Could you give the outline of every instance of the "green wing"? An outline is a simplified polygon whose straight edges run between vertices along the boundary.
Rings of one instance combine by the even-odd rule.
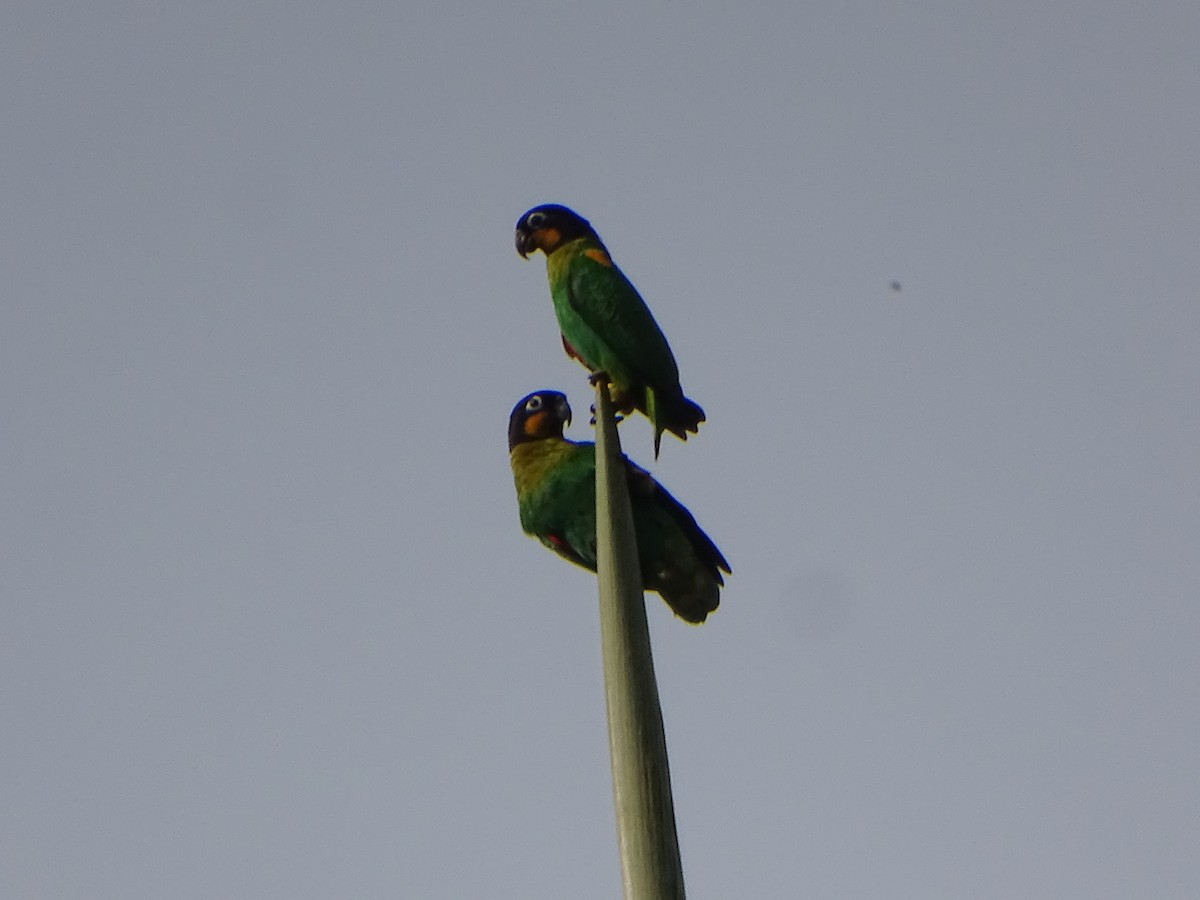
[[[698,560],[711,567],[713,576],[717,584],[724,584],[720,571],[731,572],[730,566],[714,543],[700,527],[691,513],[646,471],[626,458],[627,478],[631,501],[635,507],[641,504],[654,507],[664,513],[690,545]]]
[[[558,455],[555,464],[546,468],[542,479],[522,495],[518,494],[522,528],[564,559],[593,571],[596,567],[595,482],[594,446],[588,442],[546,441],[546,445],[570,451],[564,455]]]
[[[649,386],[665,388],[677,387],[679,381],[678,368],[664,335],[635,288],[615,265],[607,266],[579,252],[571,261],[567,282],[567,296],[570,306],[621,363]]]

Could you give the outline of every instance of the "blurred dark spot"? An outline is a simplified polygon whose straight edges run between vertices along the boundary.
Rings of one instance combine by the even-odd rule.
[[[899,281],[893,280],[890,285],[892,291],[898,293],[902,291],[902,286]]]

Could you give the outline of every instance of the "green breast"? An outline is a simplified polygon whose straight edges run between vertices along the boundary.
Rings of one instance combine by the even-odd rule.
[[[623,385],[632,383],[633,377],[626,364],[613,349],[613,335],[598,328],[600,324],[611,323],[614,304],[620,299],[622,280],[615,269],[602,268],[586,258],[584,254],[597,248],[593,241],[579,239],[558,249],[547,258],[547,270],[553,304],[560,331],[590,369],[607,371],[616,383]]]
[[[522,525],[526,532],[540,536],[552,532],[565,536],[564,531],[575,531],[583,517],[594,519],[594,445],[554,439],[518,444],[510,453]]]

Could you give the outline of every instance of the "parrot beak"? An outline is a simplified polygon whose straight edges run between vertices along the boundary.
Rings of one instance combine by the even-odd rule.
[[[515,234],[515,240],[516,250],[522,259],[527,259],[529,254],[537,249],[533,242],[533,235],[523,228],[517,227]]]
[[[564,396],[564,398],[560,399],[558,412],[560,417],[566,426],[570,426],[572,419],[572,412],[568,403]]]

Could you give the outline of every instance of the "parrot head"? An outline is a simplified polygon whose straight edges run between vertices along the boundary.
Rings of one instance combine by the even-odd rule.
[[[571,410],[565,395],[558,391],[542,390],[528,395],[518,402],[510,414],[508,438],[510,452],[516,445],[526,442],[554,438],[562,439],[564,427],[571,423]]]
[[[548,255],[564,243],[580,237],[590,237],[598,241],[598,237],[588,222],[569,208],[556,204],[544,204],[531,209],[521,216],[516,225],[515,240],[517,252],[523,258],[537,250],[541,250]]]

